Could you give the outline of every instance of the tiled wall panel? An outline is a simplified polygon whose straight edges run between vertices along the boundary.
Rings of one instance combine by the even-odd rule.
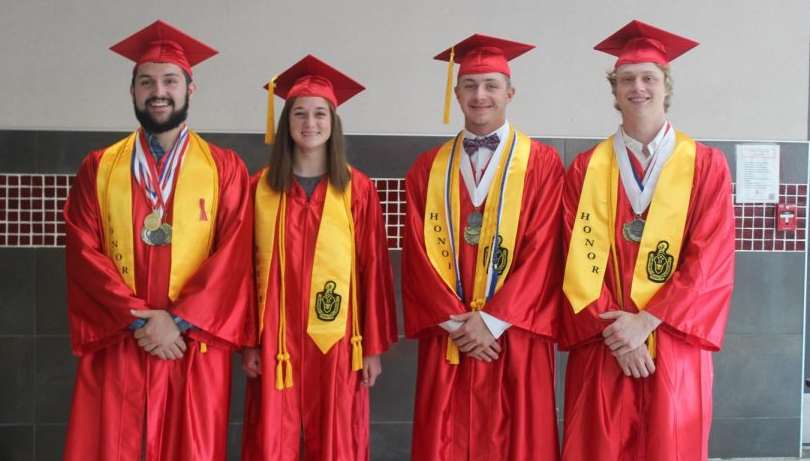
[[[0,175],[0,247],[56,247],[64,245],[64,219],[62,213],[74,176],[68,175],[11,174]],[[771,204],[739,204],[735,205],[736,230],[735,241],[737,250],[750,251],[804,251],[807,225],[807,184],[781,184],[779,202],[797,205],[797,231],[776,231],[775,205]],[[401,249],[401,243],[406,202],[403,178],[374,178],[387,227],[389,249]]]

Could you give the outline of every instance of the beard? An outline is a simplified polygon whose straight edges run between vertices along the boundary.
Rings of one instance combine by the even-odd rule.
[[[147,110],[150,103],[161,100],[165,101],[174,109],[174,101],[170,98],[165,98],[153,97],[146,100],[144,110],[139,109],[133,99],[133,106],[136,118],[144,129],[149,133],[158,134],[166,132],[176,128],[186,120],[189,107],[189,95],[187,89],[184,106],[177,110],[173,110],[165,121],[161,122],[154,120]]]

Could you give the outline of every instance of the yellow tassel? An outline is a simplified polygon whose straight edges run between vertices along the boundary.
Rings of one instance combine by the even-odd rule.
[[[284,354],[280,353],[276,357],[277,361],[276,374],[275,386],[276,390],[282,390],[286,387],[284,385],[283,372]]]
[[[448,70],[446,88],[445,100],[444,109],[443,124],[450,124],[450,113],[451,95],[451,91],[453,84],[453,77],[454,55],[454,47],[451,47],[450,57],[448,65]]]
[[[457,346],[453,340],[448,336],[447,340],[446,353],[446,359],[450,364],[454,365],[458,365],[460,361],[459,354],[459,350]]]
[[[651,358],[654,359],[656,358],[656,340],[657,332],[653,331],[649,336],[647,341],[648,351]]]
[[[274,132],[275,128],[274,117],[274,92],[275,82],[279,75],[275,75],[269,82],[268,90],[267,113],[266,124],[265,143],[269,145],[274,143]]]
[[[352,256],[351,263],[351,286],[350,297],[352,321],[352,336],[350,341],[352,346],[352,371],[358,371],[363,369],[363,357],[362,336],[360,332],[360,325],[357,290],[356,264],[355,229],[351,209],[351,205],[348,193],[344,193],[343,196],[345,211],[349,219],[349,224],[351,239],[351,252]]]
[[[363,357],[362,336],[356,335],[358,336],[352,336],[351,340],[352,348],[352,371],[357,371],[363,369]]]
[[[291,362],[291,358],[286,345],[286,283],[285,274],[286,262],[285,247],[286,237],[285,233],[286,219],[286,194],[282,194],[280,206],[280,215],[278,223],[278,249],[280,269],[279,321],[277,365],[276,372],[276,390],[281,390],[293,387],[293,372]],[[286,380],[284,379],[285,363],[286,361]]]
[[[289,354],[286,354],[286,371],[285,388],[293,388],[293,370],[290,358],[289,359]]]
[[[207,344],[203,342],[201,342],[200,345],[200,352],[203,354],[205,354],[208,350]]]

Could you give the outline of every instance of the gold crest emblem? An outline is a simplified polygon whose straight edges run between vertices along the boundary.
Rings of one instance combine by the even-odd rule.
[[[316,302],[315,304],[316,314],[319,320],[326,321],[334,321],[339,312],[341,303],[341,295],[335,293],[336,283],[332,281],[327,281],[324,286],[324,290],[316,294]]]
[[[502,275],[506,268],[509,252],[509,250],[502,246],[503,239],[502,235],[498,235],[496,241],[496,248],[493,257],[493,266],[497,269],[498,275]],[[486,267],[489,261],[489,252],[490,248],[488,245],[484,250],[483,259],[482,263]]]
[[[669,243],[665,241],[660,241],[657,246],[657,250],[648,253],[647,270],[648,280],[658,283],[664,283],[670,277],[674,262],[674,257],[666,252],[669,247]]]

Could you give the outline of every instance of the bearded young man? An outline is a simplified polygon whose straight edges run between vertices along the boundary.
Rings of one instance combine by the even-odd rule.
[[[195,89],[191,67],[217,52],[160,20],[110,48],[135,62],[130,90],[140,128],[115,145],[89,153],[83,162],[65,208],[68,311],[74,353],[79,356],[64,460],[224,460],[231,381],[231,351],[254,341],[251,312],[251,212],[248,174],[237,154],[206,142],[184,124]]]
[[[567,173],[563,202],[567,258],[564,285],[566,300],[560,332],[560,349],[569,350],[565,389],[563,461],[605,460],[696,461],[707,459],[712,409],[712,352],[721,348],[733,284],[735,233],[729,169],[723,152],[707,147],[674,130],[666,115],[672,90],[669,62],[696,46],[696,42],[635,20],[595,47],[619,58],[608,76],[623,121],[616,134],[576,158]]]
[[[506,109],[515,94],[508,61],[535,47],[493,37],[473,35],[435,58],[460,63],[455,94],[465,118],[464,130],[444,145],[422,154],[406,176],[407,210],[403,249],[402,282],[406,336],[419,339],[418,370],[411,459],[415,461],[477,461],[555,460],[559,457],[554,394],[554,343],[562,293],[561,214],[560,201],[564,171],[558,151],[517,131],[506,119]],[[452,67],[450,63],[448,82],[452,82]]]

